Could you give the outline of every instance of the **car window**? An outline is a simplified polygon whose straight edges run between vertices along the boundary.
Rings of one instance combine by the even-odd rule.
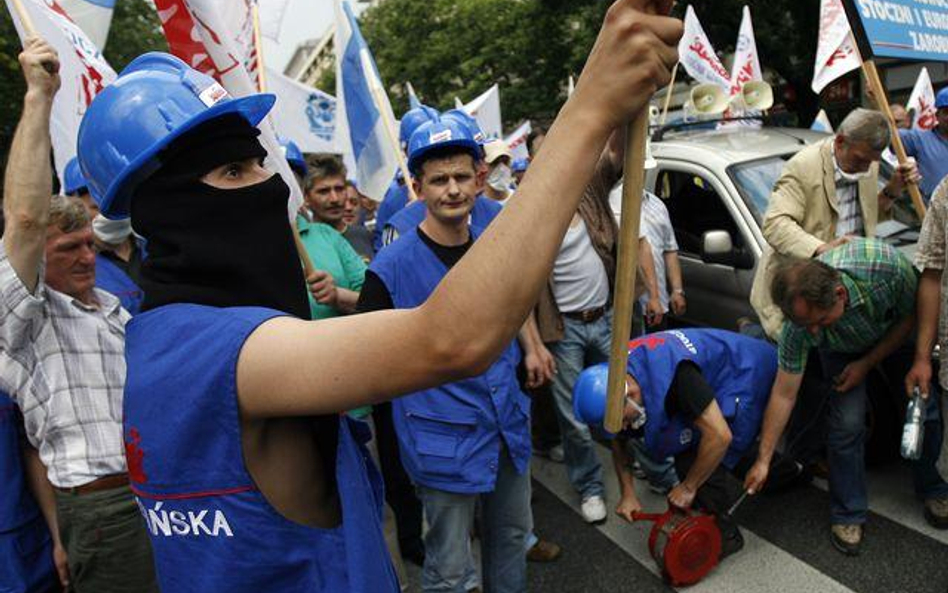
[[[694,173],[667,169],[659,171],[656,181],[656,194],[663,199],[668,210],[679,246],[680,252],[700,256],[702,237],[705,232],[713,230],[723,230],[729,232],[736,250],[745,244],[742,235],[718,193],[707,179]]]
[[[729,167],[728,174],[757,220],[761,222],[768,206],[772,190],[786,163],[794,155],[788,154],[742,163]]]

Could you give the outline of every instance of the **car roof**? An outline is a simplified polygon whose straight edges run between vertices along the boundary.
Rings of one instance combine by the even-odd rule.
[[[662,140],[653,142],[651,147],[654,157],[660,158],[700,162],[707,165],[714,164],[724,167],[734,164],[768,157],[795,153],[807,145],[830,136],[827,134],[806,129],[769,127],[756,129],[737,126],[719,130],[693,130],[667,133]]]

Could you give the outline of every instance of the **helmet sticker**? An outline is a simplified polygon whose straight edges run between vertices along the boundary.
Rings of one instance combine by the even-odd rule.
[[[429,143],[433,144],[452,140],[452,129],[446,129],[429,135]]]
[[[215,105],[223,99],[229,97],[227,92],[219,83],[215,82],[202,91],[199,95],[200,100],[208,107]]]

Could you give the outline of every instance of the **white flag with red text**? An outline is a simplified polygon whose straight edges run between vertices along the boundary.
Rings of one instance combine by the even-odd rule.
[[[912,113],[912,128],[916,129],[931,130],[937,125],[935,102],[935,94],[929,73],[925,66],[920,71],[918,78],[908,101],[907,107]]]
[[[64,167],[75,156],[78,131],[82,118],[93,98],[117,76],[97,48],[80,27],[75,24],[56,0],[22,0],[23,7],[29,13],[37,34],[54,47],[58,54],[60,62],[61,87],[55,98],[51,112],[50,130],[56,171],[61,181]],[[11,0],[6,0],[20,39],[25,40],[27,34],[11,4]]]
[[[225,3],[213,0],[154,0],[171,52],[192,67],[217,79],[231,96],[241,97],[257,93],[259,65],[253,39],[252,0],[231,0]],[[288,209],[291,220],[295,220],[296,214],[302,204],[302,193],[277,141],[271,118],[267,117],[258,127],[261,131],[260,141],[269,153],[265,164],[270,169],[278,172],[291,189]]]
[[[529,159],[529,153],[527,143],[528,137],[532,130],[531,122],[528,120],[520,126],[513,132],[504,139],[512,154],[513,160],[524,159]]]
[[[731,76],[716,54],[691,5],[687,7],[684,23],[684,33],[678,46],[680,62],[690,76],[700,83],[716,84],[726,91],[731,87]]]
[[[830,83],[848,73],[861,67],[861,60],[841,0],[821,0],[820,25],[815,67],[811,90],[818,94]]]
[[[82,29],[93,43],[99,48],[104,48],[106,43],[112,19],[113,11],[116,0],[58,0],[59,4],[72,20],[77,25]]]
[[[762,81],[763,77],[759,59],[750,11],[748,7],[744,6],[742,20],[737,41],[731,77],[730,96],[734,96],[740,93],[745,83],[752,81]]]

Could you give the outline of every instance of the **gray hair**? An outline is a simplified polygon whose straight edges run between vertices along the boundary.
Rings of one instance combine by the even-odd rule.
[[[850,112],[839,126],[836,134],[841,137],[848,143],[867,142],[873,150],[882,151],[890,144],[890,133],[887,120],[880,111],[858,108]]]
[[[839,272],[825,263],[815,259],[791,259],[780,264],[777,268],[771,282],[771,296],[773,301],[781,310],[787,319],[794,320],[793,306],[796,299],[801,298],[807,303],[820,309],[828,309],[836,303],[836,288],[840,281]]]
[[[68,196],[57,195],[52,197],[50,205],[49,218],[49,226],[55,226],[63,233],[70,233],[81,229],[90,225],[91,221],[87,209],[83,203],[79,198]]]

